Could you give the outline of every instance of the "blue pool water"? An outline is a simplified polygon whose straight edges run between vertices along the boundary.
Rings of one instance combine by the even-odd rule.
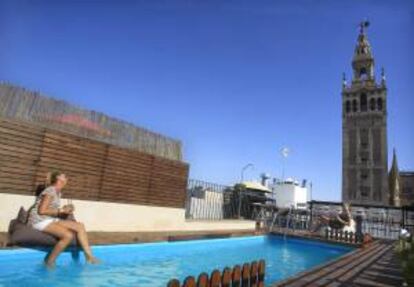
[[[335,258],[349,252],[352,248],[304,240],[290,238],[284,239],[278,236],[255,236],[223,239],[202,240],[140,244],[97,246],[93,248],[95,254],[104,262],[98,266],[85,264],[82,254],[80,262],[74,262],[68,252],[63,254],[58,258],[57,267],[53,270],[47,270],[42,263],[44,252],[27,249],[5,250],[0,250],[0,286],[89,286],[114,286],[165,287],[168,280],[175,277],[181,280],[189,275],[197,275],[202,272],[210,272],[216,268],[220,270],[227,266],[231,267],[235,265],[260,259],[266,259],[266,284],[274,283],[318,264]]]

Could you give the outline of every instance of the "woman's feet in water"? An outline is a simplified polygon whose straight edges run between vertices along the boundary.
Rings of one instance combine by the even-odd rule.
[[[55,262],[47,262],[45,261],[44,263],[46,268],[49,269],[54,269],[56,266]]]
[[[49,269],[51,269],[55,268],[56,265],[54,260],[49,260],[49,254],[45,257],[44,261],[44,265]]]
[[[90,264],[100,264],[101,262],[102,261],[97,258],[93,256],[86,256],[86,262]]]
[[[44,260],[44,265],[49,269],[53,269],[57,266],[56,265],[55,261],[49,260],[49,258],[47,255]],[[100,264],[101,262],[101,260],[93,256],[85,256],[86,258],[86,262],[90,264]]]

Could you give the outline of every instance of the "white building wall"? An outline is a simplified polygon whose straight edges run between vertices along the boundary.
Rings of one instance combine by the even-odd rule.
[[[298,208],[298,204],[306,204],[308,200],[307,188],[296,185],[292,183],[283,183],[274,185],[273,190],[276,201],[276,205],[279,207],[287,208],[291,207]]]
[[[302,207],[306,206],[306,204],[308,200],[308,193],[307,188],[299,186],[295,186],[295,192],[294,190],[295,198],[295,208],[302,206]],[[299,206],[298,205],[299,203]]]
[[[89,231],[134,232],[165,231],[195,231],[218,230],[254,230],[254,221],[230,220],[204,221],[197,221],[185,220],[185,209],[148,206],[131,204],[125,204],[93,201],[77,200],[72,200],[76,208],[75,213],[76,219],[84,223]],[[8,228],[9,222],[16,217],[19,209],[22,205],[26,210],[34,203],[35,197],[33,196],[0,193],[0,232],[7,232]],[[61,203],[65,204],[64,198]]]

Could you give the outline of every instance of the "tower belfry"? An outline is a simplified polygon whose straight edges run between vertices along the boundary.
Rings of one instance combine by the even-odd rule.
[[[353,74],[353,82],[360,82],[358,83],[367,82],[371,83],[375,80],[374,75],[374,59],[372,53],[370,44],[368,41],[365,30],[368,26],[367,22],[362,22],[360,25],[360,32],[358,36],[357,45],[356,45],[352,62]]]
[[[352,60],[352,79],[349,85],[344,79],[342,85],[342,139],[343,143],[342,160],[342,200],[356,203],[379,204],[388,204],[389,198],[388,190],[387,118],[386,102],[387,92],[384,70],[382,68],[381,79],[377,84],[375,76],[375,62],[371,47],[367,37],[367,28],[369,24],[366,20],[360,23],[359,33]]]

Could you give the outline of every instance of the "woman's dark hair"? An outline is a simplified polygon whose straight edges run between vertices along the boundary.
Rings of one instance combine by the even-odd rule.
[[[35,196],[38,197],[41,193],[44,189],[45,191],[46,185],[47,184],[40,184],[36,186],[35,192]]]
[[[62,173],[63,172],[58,171],[55,171],[47,173],[45,181],[45,183],[37,185],[35,191],[35,196],[39,196],[43,190],[44,190],[51,185],[55,184],[57,182],[58,178]]]

